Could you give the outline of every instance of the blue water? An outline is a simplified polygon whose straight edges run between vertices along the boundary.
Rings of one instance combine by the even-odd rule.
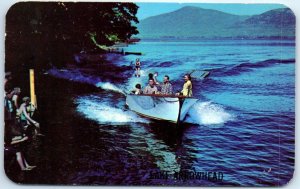
[[[112,145],[114,154],[119,156],[109,159],[98,157],[96,161],[108,169],[91,168],[70,176],[71,182],[84,183],[90,176],[101,175],[101,180],[89,180],[93,183],[110,184],[150,185],[230,186],[281,186],[287,184],[293,176],[295,157],[295,49],[295,40],[208,40],[204,41],[142,41],[136,44],[128,46],[123,50],[134,52],[144,52],[140,57],[142,64],[142,78],[133,77],[133,68],[130,64],[138,56],[107,55],[106,60],[111,63],[102,65],[112,67],[108,70],[95,72],[85,68],[74,67],[64,70],[51,69],[48,73],[54,76],[99,87],[99,92],[77,97],[74,102],[77,106],[79,116],[98,122],[100,131],[107,134],[103,142]],[[200,100],[189,111],[182,128],[178,131],[174,126],[141,117],[125,107],[125,93],[134,87],[135,83],[141,83],[145,87],[149,72],[159,72],[158,80],[162,81],[164,75],[169,75],[176,91],[182,87],[184,73],[189,73],[195,69],[201,70],[206,69],[210,70],[210,77],[203,79],[197,76],[197,71],[193,76],[193,95]],[[192,176],[181,179],[175,178],[173,173],[186,172],[193,172],[222,172],[224,177],[221,181],[198,179]],[[169,179],[153,178],[151,174],[166,171],[170,173]],[[89,157],[88,161],[94,158]],[[92,149],[96,151],[102,149]]]

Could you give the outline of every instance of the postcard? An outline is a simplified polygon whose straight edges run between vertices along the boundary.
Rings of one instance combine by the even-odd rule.
[[[23,185],[135,186],[196,186],[209,187],[213,186],[272,187],[285,186],[292,180],[295,169],[295,106],[296,18],[292,9],[282,4],[236,4],[119,2],[19,2],[11,6],[5,17],[5,37],[4,122],[4,170],[8,180]]]

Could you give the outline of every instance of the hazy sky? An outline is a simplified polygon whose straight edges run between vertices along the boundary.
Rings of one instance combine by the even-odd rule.
[[[249,15],[260,14],[266,11],[273,9],[279,8],[283,8],[286,6],[279,4],[218,4],[190,3],[138,3],[136,4],[140,7],[137,15],[139,19],[139,20],[152,16],[158,15],[160,14],[174,11],[182,7],[187,6],[196,6],[207,9],[212,9],[222,11],[228,13],[239,15]]]

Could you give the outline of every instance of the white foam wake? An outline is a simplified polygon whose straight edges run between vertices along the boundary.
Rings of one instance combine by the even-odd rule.
[[[110,106],[90,96],[85,96],[87,97],[81,97],[76,100],[76,104],[78,104],[77,109],[77,111],[87,118],[96,121],[101,124],[106,123],[122,123],[135,122],[146,123],[149,121],[147,120],[142,118],[130,111],[123,110],[112,106]]]
[[[124,94],[126,93],[122,90],[122,89],[111,83],[107,82],[98,82],[96,85],[96,86],[101,88],[105,90],[109,90]]]
[[[190,123],[193,123],[201,125],[218,125],[223,124],[234,119],[234,116],[227,112],[226,111],[222,106],[217,104],[213,104],[212,102],[199,102],[194,105],[191,108],[188,113],[188,117],[186,121]]]

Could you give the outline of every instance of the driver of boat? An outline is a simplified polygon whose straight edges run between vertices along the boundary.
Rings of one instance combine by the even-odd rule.
[[[149,79],[149,83],[145,88],[143,92],[143,94],[158,94],[158,90],[154,83],[154,80],[153,79]]]
[[[192,87],[191,76],[188,74],[187,73],[184,77],[184,79],[185,83],[184,83],[182,91],[180,93],[176,93],[176,95],[180,95],[180,94],[184,96],[191,97],[192,95]]]

